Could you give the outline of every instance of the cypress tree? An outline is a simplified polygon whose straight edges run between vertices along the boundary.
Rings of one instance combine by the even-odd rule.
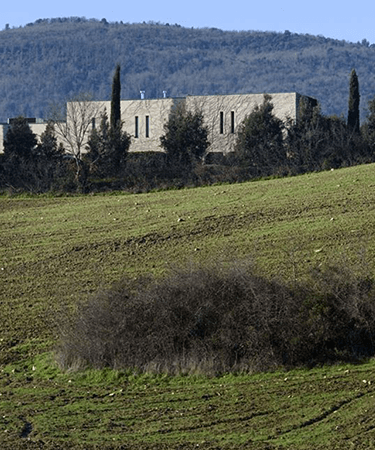
[[[352,69],[350,77],[349,92],[348,116],[347,123],[349,130],[359,134],[360,129],[359,108],[360,99],[358,78],[355,69]]]
[[[111,107],[111,115],[110,119],[111,129],[115,130],[121,121],[121,111],[120,100],[121,102],[120,95],[121,90],[120,73],[120,66],[121,65],[117,64],[114,75],[113,80],[112,86]]]

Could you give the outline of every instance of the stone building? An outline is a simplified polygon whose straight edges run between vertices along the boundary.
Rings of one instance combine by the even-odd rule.
[[[131,135],[132,139],[130,150],[135,152],[154,151],[161,151],[160,138],[164,133],[164,125],[168,120],[171,108],[179,102],[184,102],[188,110],[197,110],[202,111],[205,123],[209,132],[208,139],[210,143],[209,152],[216,152],[227,153],[233,151],[236,136],[239,126],[246,116],[251,113],[254,107],[263,103],[264,94],[233,94],[229,95],[191,96],[176,98],[121,100],[121,115],[123,123],[123,129]],[[270,94],[272,103],[274,107],[273,114],[284,122],[288,119],[298,120],[300,100],[304,98],[316,105],[316,100],[296,93],[278,93]],[[110,101],[101,103],[101,110],[110,112]],[[97,117],[94,122],[98,124],[101,118]]]
[[[144,93],[141,94],[143,98],[135,100],[121,100],[121,115],[123,123],[123,129],[132,136],[130,151],[135,152],[155,152],[162,151],[160,144],[160,138],[164,133],[164,125],[168,120],[171,108],[180,102],[184,102],[188,110],[197,110],[202,111],[205,123],[209,131],[208,139],[210,143],[209,152],[219,152],[224,154],[233,151],[236,136],[239,126],[246,116],[251,113],[255,106],[262,104],[265,94],[241,94],[198,96],[189,96],[177,98],[167,98],[164,94],[163,98],[153,99],[144,98]],[[300,100],[303,98],[317,105],[316,100],[296,93],[278,93],[270,95],[274,107],[273,114],[284,122],[288,119],[298,120]],[[106,111],[109,116],[111,108],[110,101],[92,102],[80,110],[86,113],[85,141],[86,143],[91,129],[99,125],[101,113]],[[46,123],[40,120],[30,119],[29,123],[33,132],[39,137],[46,127]],[[68,103],[67,108],[68,114],[66,126],[73,129],[70,116],[77,120],[77,110],[74,103]],[[9,124],[1,124],[0,129],[0,153],[3,149],[3,139]],[[59,141],[65,144],[64,139],[58,137]],[[84,142],[82,148],[86,147]],[[74,110],[73,114],[68,113]]]

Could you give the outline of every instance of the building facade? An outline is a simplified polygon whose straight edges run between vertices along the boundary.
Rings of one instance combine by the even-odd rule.
[[[172,108],[179,102],[184,102],[187,110],[202,111],[205,123],[208,129],[208,139],[210,143],[209,152],[220,152],[224,154],[233,151],[238,129],[245,117],[251,113],[255,107],[261,105],[264,99],[264,94],[233,94],[231,95],[191,96],[176,98],[121,100],[121,115],[123,123],[123,128],[133,139],[129,150],[134,152],[157,151],[162,151],[160,144],[160,137],[165,133],[164,126],[168,120]],[[284,122],[290,119],[294,121],[298,120],[300,102],[302,98],[306,99],[310,102],[317,103],[314,99],[295,93],[278,93],[270,95],[274,107],[273,114]],[[110,102],[102,102],[102,111],[110,112]],[[99,117],[95,119],[95,124],[99,124]]]
[[[199,96],[189,96],[177,98],[171,98],[147,99],[142,92],[142,99],[121,101],[121,116],[123,123],[123,128],[131,137],[130,152],[161,152],[160,137],[165,133],[164,126],[168,120],[172,108],[180,102],[185,103],[186,109],[193,111],[197,110],[202,112],[208,131],[208,139],[210,143],[209,152],[219,152],[225,154],[233,151],[239,126],[247,115],[251,113],[255,107],[261,105],[264,99],[264,94],[242,94]],[[290,119],[294,121],[298,120],[300,102],[302,98],[316,105],[316,100],[296,93],[277,93],[270,94],[274,115],[283,121]],[[110,115],[111,105],[109,100],[104,102],[92,102],[82,109],[86,115],[84,119],[87,123],[85,139],[86,144],[91,129],[100,125],[101,114],[105,111]],[[81,110],[73,103],[68,103],[67,108],[68,113],[66,125],[69,130],[74,128],[73,120],[77,121],[77,110]],[[31,130],[39,137],[46,127],[46,123],[30,123]],[[3,139],[9,124],[3,124],[0,128],[0,153],[3,149]],[[58,136],[59,141],[66,145],[63,138]],[[90,117],[86,116],[89,110]],[[75,113],[69,114],[69,110]],[[73,151],[65,148],[69,152]]]

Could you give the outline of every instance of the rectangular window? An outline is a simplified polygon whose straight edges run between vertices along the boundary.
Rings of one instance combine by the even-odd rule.
[[[146,116],[146,138],[149,138],[149,116]]]
[[[95,118],[96,117],[92,118],[92,129],[94,130],[96,127],[96,122]]]
[[[224,132],[224,113],[222,112],[220,112],[220,134],[223,134]]]
[[[138,138],[139,136],[139,121],[138,116],[135,116],[135,138]]]
[[[235,133],[235,122],[234,111],[231,111],[231,132],[232,134]]]

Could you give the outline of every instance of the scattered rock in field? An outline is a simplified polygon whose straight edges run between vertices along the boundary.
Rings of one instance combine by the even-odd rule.
[[[182,222],[185,220],[182,218],[178,218],[177,222]]]

